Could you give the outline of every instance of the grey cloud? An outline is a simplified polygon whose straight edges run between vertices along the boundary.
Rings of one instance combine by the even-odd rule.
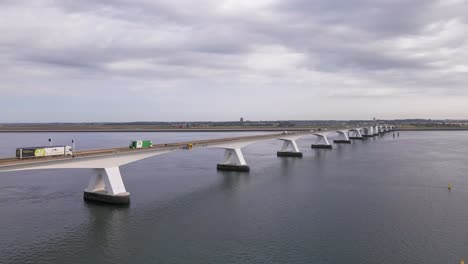
[[[36,80],[38,86],[59,89],[68,78],[85,80],[80,85],[102,90],[107,80],[120,90],[142,89],[159,95],[158,90],[173,101],[169,89],[194,96],[203,88],[209,104],[214,93],[219,93],[215,100],[222,100],[220,90],[236,90],[239,94],[248,93],[255,97],[250,104],[261,99],[260,93],[270,90],[272,94],[279,94],[286,89],[304,96],[295,99],[299,104],[303,98],[332,93],[336,97],[363,90],[362,98],[382,98],[391,94],[397,97],[425,94],[429,96],[468,96],[465,84],[468,78],[463,66],[468,58],[468,44],[467,15],[462,11],[468,9],[468,4],[462,1],[445,2],[433,0],[319,0],[315,1],[297,0],[276,2],[260,7],[223,9],[224,1],[176,1],[128,0],[78,1],[66,0],[8,1],[0,3],[5,16],[1,16],[0,63],[3,67],[13,65],[1,77],[7,78],[11,85],[34,92],[36,86],[15,80],[30,78]],[[125,98],[127,92],[121,92],[120,97]]]
[[[238,21],[209,15],[212,11],[207,12],[209,18],[200,19],[206,14],[197,14],[183,7],[177,8],[167,2],[108,0],[97,3],[93,1],[56,1],[56,4],[64,8],[69,12],[89,12],[102,15],[99,9],[111,8],[129,11],[127,20],[133,21],[132,11],[143,17],[151,17],[150,21],[158,21],[165,17],[170,18],[168,23],[192,29],[173,33],[185,35],[186,40],[171,46],[162,46],[158,43],[152,47],[147,46],[141,47],[137,43],[144,40],[145,35],[135,35],[134,45],[127,46],[117,39],[103,49],[87,45],[76,49],[57,50],[43,55],[25,55],[24,57],[40,61],[65,65],[88,66],[125,59],[149,58],[172,63],[182,62],[190,64],[190,56],[182,61],[179,56],[188,52],[213,53],[222,56],[226,54],[236,54],[241,55],[249,52],[254,44],[281,44],[291,49],[321,58],[319,69],[336,70],[351,67],[374,70],[401,68],[422,68],[428,61],[387,55],[385,51],[391,51],[393,47],[389,47],[385,50],[377,50],[365,47],[370,43],[381,40],[383,37],[373,37],[392,28],[391,32],[398,37],[420,31],[422,27],[428,23],[422,16],[435,2],[422,0],[414,1],[367,1],[363,0],[341,1],[287,1],[271,10],[280,16],[283,12],[296,17],[287,22],[292,24],[268,23],[238,15]],[[345,28],[340,33],[333,33],[331,26],[336,24],[343,24]],[[32,47],[25,47],[26,52],[41,52]],[[321,19],[331,16],[338,18],[331,21]],[[314,26],[302,27],[304,21]],[[177,20],[182,16],[185,20]],[[199,59],[196,63],[203,64]],[[209,8],[211,4],[204,4]],[[141,24],[146,27],[151,25]]]
[[[278,9],[290,12],[294,15],[300,14],[300,19],[313,20],[317,20],[325,24],[341,24],[356,27],[376,35],[399,34],[413,34],[418,33],[425,24],[425,14],[434,6],[435,0],[351,0],[347,1],[335,0],[319,0],[315,1],[299,0],[284,2],[278,6]]]

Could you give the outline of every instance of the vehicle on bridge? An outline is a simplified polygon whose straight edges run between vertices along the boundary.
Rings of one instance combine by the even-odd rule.
[[[132,149],[146,148],[150,148],[153,147],[153,144],[151,140],[132,140],[129,146]]]
[[[17,148],[16,151],[16,157],[21,159],[26,158],[35,158],[39,157],[56,156],[69,156],[73,155],[72,148],[69,146],[41,146],[37,147],[27,147]]]
[[[183,146],[183,149],[191,150],[193,148],[193,144],[192,143],[188,143],[190,144],[185,144],[187,145]]]

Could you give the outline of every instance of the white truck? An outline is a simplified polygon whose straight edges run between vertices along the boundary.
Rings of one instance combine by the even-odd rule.
[[[73,155],[72,148],[69,146],[41,146],[39,147],[27,147],[17,148],[16,151],[16,157],[21,159],[26,158],[46,157],[49,156],[69,156]]]

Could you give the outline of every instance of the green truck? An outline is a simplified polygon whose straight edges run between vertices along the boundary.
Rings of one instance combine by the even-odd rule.
[[[132,149],[146,148],[150,148],[153,147],[153,144],[151,140],[132,140],[130,143],[129,147]]]

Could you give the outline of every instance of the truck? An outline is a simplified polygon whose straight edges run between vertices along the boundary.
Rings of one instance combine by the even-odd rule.
[[[184,144],[183,149],[191,150],[193,148],[193,144],[191,143],[185,145]]]
[[[50,156],[72,156],[73,154],[72,148],[69,146],[40,146],[38,147],[25,147],[17,148],[16,151],[16,157],[20,159],[27,158],[47,157]]]
[[[151,140],[132,140],[130,143],[129,147],[132,149],[146,148],[150,148],[153,147],[153,144]]]

